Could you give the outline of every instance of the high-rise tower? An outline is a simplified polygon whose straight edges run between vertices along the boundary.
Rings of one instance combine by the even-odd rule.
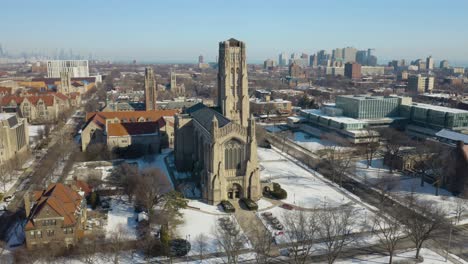
[[[232,38],[219,44],[219,60],[218,83],[218,107],[220,107],[222,114],[234,122],[246,127],[248,127],[249,107],[247,71],[246,54],[246,48],[244,43]]]
[[[156,102],[157,100],[157,92],[156,87],[157,89],[153,68],[149,67],[148,66],[145,70],[145,102],[146,110],[156,110],[157,108]]]

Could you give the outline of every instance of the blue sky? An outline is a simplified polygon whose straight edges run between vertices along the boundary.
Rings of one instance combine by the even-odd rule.
[[[270,57],[276,59],[280,51],[313,53],[320,49],[330,50],[336,47],[353,46],[360,49],[375,48],[379,59],[405,58],[414,59],[431,55],[437,60],[446,58],[452,61],[468,61],[468,0],[395,0],[391,1],[375,0],[329,0],[325,1],[305,0],[164,0],[116,0],[112,1],[96,0],[65,1],[51,0],[5,0],[1,2],[0,29],[0,42],[9,51],[71,49],[86,55],[91,52],[99,57],[120,60],[133,59],[151,61],[195,61],[200,53],[210,60],[215,58],[219,41],[234,37],[247,42],[248,56],[251,61],[260,61]]]

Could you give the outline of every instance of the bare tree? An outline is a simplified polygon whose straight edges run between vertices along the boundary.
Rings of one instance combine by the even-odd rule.
[[[94,235],[90,235],[83,238],[77,246],[77,250],[80,256],[80,260],[85,263],[88,264],[93,264],[97,262],[102,259],[100,258],[103,257],[99,254],[95,254],[99,252],[99,248],[98,237]]]
[[[405,237],[403,233],[402,235],[401,225],[396,219],[390,218],[386,218],[381,215],[375,215],[373,219],[373,229],[372,227],[373,232],[378,238],[381,245],[382,245],[389,255],[389,264],[391,264],[393,260],[393,256],[397,247],[398,243]]]
[[[272,245],[273,245],[273,239],[271,233],[265,228],[256,228],[248,232],[251,234],[251,243],[253,244],[253,248],[256,254],[255,255],[255,259],[257,264],[269,263],[271,259],[270,253]]]
[[[389,127],[379,130],[381,136],[385,141],[386,155],[389,161],[390,166],[390,172],[392,173],[395,167],[395,162],[403,147],[408,145],[409,141],[408,137],[403,133]]]
[[[214,233],[216,241],[220,249],[224,250],[226,254],[227,258],[227,263],[237,264],[238,262],[239,251],[242,249],[246,241],[246,239],[242,234],[239,227],[231,221],[226,221],[224,225],[219,225],[215,228]]]
[[[442,228],[446,225],[445,213],[439,208],[430,203],[425,203],[414,201],[411,207],[412,210],[406,210],[400,213],[400,221],[405,227],[404,231],[408,238],[415,244],[416,250],[416,254],[415,258],[419,258],[419,254],[424,242],[434,236],[434,232]]]
[[[365,132],[367,136],[364,140],[364,141],[359,144],[359,148],[360,152],[364,154],[366,157],[367,164],[367,168],[369,168],[372,164],[375,154],[381,145],[376,137],[379,133],[375,131],[370,129],[366,129]]]
[[[7,185],[10,181],[9,177],[10,173],[7,173],[5,169],[5,172],[1,171],[0,172],[0,187],[2,191],[1,192],[5,193],[7,191],[6,188]]]
[[[352,209],[344,208],[323,208],[318,214],[318,223],[319,221],[318,233],[320,238],[324,239],[325,248],[328,262],[330,264],[334,262],[340,255],[344,247],[353,241],[352,232],[354,211]]]
[[[206,253],[208,245],[208,238],[204,233],[200,234],[196,237],[194,242],[195,250],[198,253],[200,261],[201,262],[203,261],[205,253]]]
[[[311,255],[312,252],[313,242],[316,236],[318,224],[318,220],[313,213],[308,212],[304,211],[289,211],[282,217],[284,220],[285,236],[291,245],[289,254],[291,259],[292,263],[301,264],[306,263],[307,258]]]
[[[145,208],[148,212],[149,217],[152,218],[154,214],[154,207],[162,202],[165,194],[170,191],[171,187],[166,175],[160,170],[156,168],[147,168],[142,171],[139,176],[136,188],[136,202]]]
[[[132,202],[137,186],[139,177],[138,176],[139,172],[137,166],[133,166],[125,162],[119,166],[115,168],[112,172],[111,177],[110,177],[114,184],[122,188],[127,196],[128,194],[129,202]]]
[[[468,208],[468,201],[463,198],[465,197],[462,196],[460,196],[456,198],[456,203],[454,211],[456,215],[456,222],[458,223],[461,219],[461,217],[463,214]]]
[[[324,164],[322,169],[333,181],[337,182],[340,187],[343,186],[343,178],[349,171],[351,167],[351,160],[353,156],[350,149],[345,147],[348,144],[338,136],[333,134],[328,134],[323,136],[323,139],[329,140],[338,143],[327,146],[321,151]]]
[[[113,263],[116,264],[120,263],[120,259],[122,252],[125,248],[125,242],[127,239],[127,233],[125,229],[122,225],[119,225],[116,230],[113,231],[109,236],[107,245],[109,253],[107,257],[108,257],[108,261]]]

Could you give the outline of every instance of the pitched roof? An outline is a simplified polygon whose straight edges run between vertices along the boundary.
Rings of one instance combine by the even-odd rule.
[[[64,218],[63,226],[72,226],[76,224],[77,220],[77,215],[75,214],[79,209],[81,202],[83,198],[77,192],[73,190],[69,187],[61,183],[56,183],[49,186],[47,190],[43,190],[42,192],[34,192],[34,204],[28,217],[28,221],[25,227],[25,230],[34,229],[35,225],[36,218],[40,213],[46,206],[50,207],[53,210],[60,216]]]
[[[216,117],[218,121],[218,127],[220,128],[226,125],[231,122],[230,120],[214,109],[206,106],[204,104],[200,103],[199,103],[187,109],[186,112],[187,113],[195,120],[199,123],[206,129],[210,132],[211,132],[212,122],[214,117]]]
[[[164,120],[161,118],[159,122],[144,122],[122,123],[112,123],[108,125],[107,130],[107,135],[112,137],[113,136],[121,136],[136,135],[153,134],[157,132],[160,127],[160,125],[164,123]]]
[[[62,100],[68,100],[69,98],[65,95],[59,92],[58,92],[54,95],[57,95],[55,96]]]
[[[153,110],[151,111],[133,111],[111,112],[90,112],[86,113],[86,121],[96,116],[100,116],[103,120],[110,119],[118,118],[120,120],[124,120],[129,121],[132,119],[136,121],[140,118],[144,118],[145,120],[152,121],[156,121],[165,116],[173,116],[180,111],[176,110]]]
[[[21,104],[24,99],[25,98],[17,96],[11,95],[7,96],[4,96],[1,101],[1,105],[3,106],[8,105],[13,101],[18,105]]]
[[[12,88],[8,87],[0,87],[0,94],[11,94],[12,90]]]

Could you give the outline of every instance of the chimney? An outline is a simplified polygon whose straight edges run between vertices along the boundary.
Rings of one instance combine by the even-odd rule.
[[[30,213],[31,207],[31,202],[30,193],[28,192],[26,192],[23,197],[24,199],[24,204],[26,216],[26,218],[28,218]]]

